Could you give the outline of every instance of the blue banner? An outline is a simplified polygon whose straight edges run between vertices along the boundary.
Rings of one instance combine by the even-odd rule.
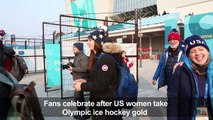
[[[60,60],[60,45],[58,44],[45,44],[45,48],[46,60],[47,80],[47,86],[49,87],[53,86],[57,86],[61,85],[61,75],[60,71],[61,67]]]
[[[185,17],[184,24],[184,38],[186,38],[192,35],[198,35],[206,41],[210,49],[211,48],[213,47],[213,21],[212,23],[213,17],[213,12],[209,13],[196,15]],[[213,52],[212,50],[211,52]]]
[[[71,4],[72,14],[75,16],[77,16],[89,18],[96,18],[96,15],[94,7],[94,0],[79,0],[77,1],[72,1]],[[76,26],[91,27],[89,28],[95,27],[97,26],[97,22],[94,20],[82,19],[74,18],[74,23]]]
[[[140,22],[142,26],[154,25],[155,24],[165,23],[165,21],[170,20],[178,20],[179,18],[179,13],[170,13],[172,14],[168,14],[160,16],[155,16],[147,18],[143,18]]]

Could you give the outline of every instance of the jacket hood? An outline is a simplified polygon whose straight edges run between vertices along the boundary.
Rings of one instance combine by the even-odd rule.
[[[114,43],[106,42],[108,43],[104,43],[102,47],[103,51],[106,53],[112,54],[117,53],[121,53],[122,51],[121,47],[118,43]]]
[[[213,61],[212,57],[213,59],[211,52],[210,54],[210,61],[209,65],[207,69],[207,79],[209,87],[209,95],[212,109],[213,107]],[[193,73],[193,70],[191,66],[192,62],[192,60],[186,57],[186,60],[185,58],[184,62],[188,68],[189,68],[192,73]],[[198,88],[198,86],[196,86],[196,92],[199,93]],[[196,96],[197,100],[199,96],[197,94]],[[196,81],[194,82],[197,84],[198,84]],[[197,111],[194,111],[194,115],[195,113]],[[194,75],[193,77],[195,77]]]

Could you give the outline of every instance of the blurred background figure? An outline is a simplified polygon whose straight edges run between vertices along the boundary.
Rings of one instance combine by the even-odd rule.
[[[134,62],[133,61],[129,61],[128,57],[126,57],[126,52],[124,51],[122,51],[122,59],[124,63],[125,63],[128,68],[131,68],[134,64]]]

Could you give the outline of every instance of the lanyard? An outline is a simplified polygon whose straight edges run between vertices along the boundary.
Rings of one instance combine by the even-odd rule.
[[[209,87],[207,86],[209,86],[208,82],[208,78],[206,81],[205,90],[204,96],[204,100],[207,100],[208,96]],[[198,79],[197,75],[195,75],[194,71],[193,73],[193,77],[194,75],[196,85],[198,90],[197,91],[199,95],[198,83]]]

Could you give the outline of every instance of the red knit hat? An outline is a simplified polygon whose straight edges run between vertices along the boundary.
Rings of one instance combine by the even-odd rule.
[[[181,37],[178,32],[171,32],[168,36],[168,41],[172,40],[176,40],[181,41],[182,40]]]

